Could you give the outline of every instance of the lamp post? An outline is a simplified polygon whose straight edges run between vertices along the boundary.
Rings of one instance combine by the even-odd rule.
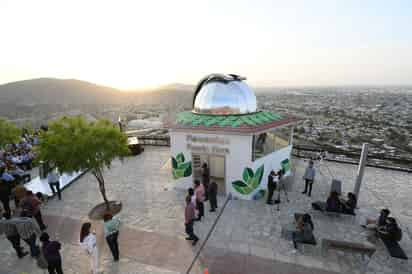
[[[354,189],[354,193],[356,196],[357,201],[359,198],[359,194],[362,181],[364,173],[364,170],[366,166],[367,162],[367,158],[369,145],[368,143],[364,143],[362,149],[361,155],[358,168],[356,179]]]

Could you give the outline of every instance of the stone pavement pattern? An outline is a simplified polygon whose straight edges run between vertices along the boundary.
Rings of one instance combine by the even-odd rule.
[[[291,222],[294,212],[307,212],[312,201],[325,199],[332,173],[334,178],[342,179],[344,192],[352,189],[357,166],[327,162],[320,167],[321,172],[315,185],[312,199],[300,194],[302,173],[306,164],[303,160],[295,160],[295,179],[289,194],[290,203],[282,203],[278,212],[274,206],[268,206],[262,201],[252,201],[231,200],[228,205],[200,256],[199,260],[191,273],[200,273],[203,267],[208,266],[211,274],[250,273],[359,273],[361,259],[353,255],[330,251],[325,258],[320,256],[316,249],[311,252],[292,255],[292,243],[281,237],[281,226]],[[184,192],[175,188],[175,181],[171,178],[169,169],[165,167],[170,154],[168,148],[147,147],[144,153],[135,157],[127,158],[123,163],[116,161],[110,170],[105,173],[109,199],[123,201],[123,209],[119,216],[122,221],[120,240],[121,261],[114,264],[101,232],[102,222],[95,222],[101,253],[101,267],[104,273],[184,273],[201,244],[194,248],[184,240],[183,218]],[[378,169],[367,168],[360,200],[361,214],[356,220],[334,219],[310,211],[314,218],[317,238],[340,238],[361,241],[366,241],[367,233],[358,225],[366,215],[375,214],[383,206],[389,206],[400,221],[403,228],[412,227],[411,200],[407,195],[412,193],[411,174]],[[51,236],[63,242],[64,273],[88,273],[89,262],[78,245],[79,230],[81,223],[88,220],[87,213],[101,198],[96,181],[91,174],[86,174],[63,192],[63,201],[51,200],[43,209]],[[31,258],[17,259],[7,240],[3,239],[0,243],[0,273],[20,274],[24,272],[33,274],[42,273]],[[392,269],[383,247],[378,245],[378,249],[369,265],[367,273],[409,273],[412,268],[410,263],[402,265],[397,271]],[[194,227],[196,232],[203,240],[218,214],[206,212],[206,219]],[[401,245],[410,257],[412,256],[411,235],[405,232]],[[219,204],[223,204],[224,198],[219,196]]]

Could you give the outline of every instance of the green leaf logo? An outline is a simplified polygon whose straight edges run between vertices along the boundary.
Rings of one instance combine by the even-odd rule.
[[[174,179],[178,179],[182,177],[188,177],[192,175],[192,165],[191,161],[185,162],[185,158],[183,154],[184,153],[180,153],[176,155],[176,158],[172,157],[171,156],[172,166],[172,174]]]
[[[281,162],[281,166],[285,173],[290,170],[290,163],[289,159],[286,159]]]
[[[231,183],[233,187],[237,192],[241,194],[246,195],[251,193],[259,187],[264,171],[264,164],[257,169],[255,173],[254,173],[252,169],[248,167],[244,168],[242,176],[244,181],[238,180]]]
[[[179,153],[176,157],[177,162],[179,163],[183,163],[185,161],[185,157],[184,157],[183,153]]]
[[[243,180],[246,182],[248,182],[250,178],[253,178],[254,174],[253,170],[250,168],[246,167],[243,172]]]
[[[177,169],[178,165],[178,164],[177,160],[173,157],[171,157],[172,161],[172,167],[173,169]]]

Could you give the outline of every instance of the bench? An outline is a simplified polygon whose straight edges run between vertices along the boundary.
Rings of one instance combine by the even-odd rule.
[[[381,238],[381,239],[389,253],[391,257],[407,260],[408,258],[404,251],[400,246],[398,242],[384,239]]]
[[[372,245],[367,245],[356,242],[352,242],[337,240],[327,239],[323,239],[322,241],[321,248],[321,252],[322,256],[326,256],[326,250],[333,249],[342,251],[346,252],[345,251],[353,253],[354,252],[359,253],[362,255],[364,262],[363,267],[363,271],[366,272],[368,264],[372,256],[375,252],[376,251],[376,247]],[[370,258],[367,260],[365,259],[365,255]]]
[[[334,216],[338,217],[342,215],[347,216],[356,216],[356,215],[355,211],[353,214],[349,213],[339,212],[331,211],[327,211],[326,208],[326,202],[317,201],[311,204],[313,209],[321,212],[327,215]],[[314,203],[315,205],[316,203],[318,208],[316,208],[314,207]]]

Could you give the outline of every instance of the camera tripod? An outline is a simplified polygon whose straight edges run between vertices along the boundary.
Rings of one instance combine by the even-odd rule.
[[[281,195],[282,190],[284,194],[287,202],[289,202],[287,191],[284,184],[283,180],[279,180],[278,185],[278,196],[276,201],[275,202],[277,205],[277,211],[281,210],[280,209],[280,207],[281,199],[280,201]]]

